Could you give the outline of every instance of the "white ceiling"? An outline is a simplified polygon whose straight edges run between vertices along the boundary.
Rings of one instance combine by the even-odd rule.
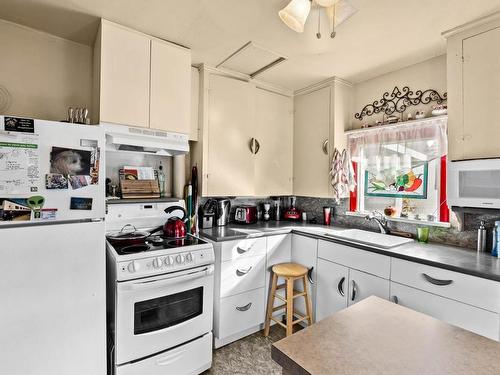
[[[147,33],[190,47],[193,52],[193,63],[204,63],[215,66],[226,57],[249,41],[288,57],[287,61],[262,74],[259,78],[291,89],[299,89],[332,76],[337,76],[354,82],[358,82],[445,53],[445,43],[441,32],[490,13],[500,10],[500,0],[351,0],[358,12],[338,28],[336,38],[332,40],[324,28],[322,40],[316,40],[317,14],[314,9],[310,15],[303,34],[298,34],[287,28],[280,20],[277,13],[290,0],[47,0],[0,0],[0,18],[28,26],[86,44],[93,44],[99,16]]]

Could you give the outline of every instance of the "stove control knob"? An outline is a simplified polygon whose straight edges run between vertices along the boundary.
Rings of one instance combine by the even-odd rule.
[[[164,261],[166,266],[170,266],[174,264],[174,257],[172,256],[167,256],[166,258],[165,256],[165,261]]]
[[[153,267],[156,268],[160,268],[162,265],[162,260],[159,258],[155,258],[153,261]]]
[[[130,262],[127,268],[130,273],[132,273],[136,272],[139,268],[139,264],[137,262],[133,261],[131,262]]]
[[[179,264],[183,264],[185,261],[185,256],[181,254],[179,254],[178,256],[177,254],[176,261]]]
[[[187,255],[186,253],[186,261],[188,262],[192,262],[193,260],[193,255],[192,253],[188,253]]]

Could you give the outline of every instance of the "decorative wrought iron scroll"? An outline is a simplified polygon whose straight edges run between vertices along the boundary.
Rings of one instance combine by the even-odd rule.
[[[444,93],[442,97],[436,90],[430,89],[424,91],[420,90],[413,92],[407,85],[401,90],[396,86],[391,93],[385,92],[380,100],[375,101],[371,104],[366,105],[360,112],[355,114],[355,118],[361,120],[366,116],[370,116],[382,112],[387,115],[391,115],[395,112],[402,113],[410,106],[415,106],[421,104],[427,104],[431,102],[435,102],[438,104],[442,104],[447,98],[447,93]]]

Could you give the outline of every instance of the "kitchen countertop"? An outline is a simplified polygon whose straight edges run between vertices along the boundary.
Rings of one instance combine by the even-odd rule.
[[[448,324],[426,315],[375,297],[370,297],[313,325],[273,344],[271,351],[272,358],[283,368],[283,374],[338,375],[372,375],[376,374],[393,375],[440,375],[445,374],[468,375],[473,373],[477,375],[500,374],[500,343]]]
[[[295,233],[316,238],[327,241],[343,244],[360,249],[415,262],[459,272],[500,282],[500,259],[494,257],[487,253],[482,253],[458,247],[431,243],[424,244],[416,241],[388,249],[378,248],[374,246],[366,245],[330,237],[324,234],[347,229],[343,227],[307,224],[302,222],[271,221],[269,222],[262,222],[252,225],[246,225],[230,224],[224,227],[216,227],[200,231],[200,236],[208,239],[217,242],[288,233]]]

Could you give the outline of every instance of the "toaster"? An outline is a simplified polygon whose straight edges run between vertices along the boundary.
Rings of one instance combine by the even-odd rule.
[[[248,205],[244,205],[240,206],[237,206],[235,210],[234,216],[234,220],[236,223],[245,224],[252,224],[257,222],[257,208],[256,206]]]

